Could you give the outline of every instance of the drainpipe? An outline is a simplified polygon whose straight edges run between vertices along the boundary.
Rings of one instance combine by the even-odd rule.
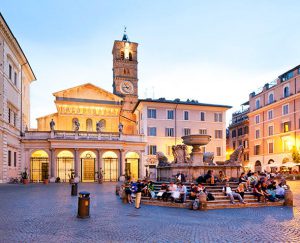
[[[294,102],[294,140],[295,148],[297,148],[296,132],[297,128],[296,117],[296,105],[295,98],[293,104]],[[294,94],[295,96],[297,91],[296,86],[296,77],[294,80],[294,87],[295,85],[294,90]]]
[[[177,145],[177,110],[178,104],[177,102],[175,109],[175,145]]]
[[[20,108],[21,112],[20,119],[20,134],[21,138],[23,135],[23,66],[29,63],[26,62],[25,63],[21,65],[21,89],[20,87],[21,95],[21,106]]]

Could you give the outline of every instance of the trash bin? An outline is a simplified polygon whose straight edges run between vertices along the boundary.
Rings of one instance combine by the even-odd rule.
[[[90,193],[85,191],[81,192],[79,192],[78,203],[78,213],[77,217],[80,218],[85,218],[90,217],[89,213],[90,209]]]
[[[78,183],[72,183],[71,186],[71,196],[77,196],[78,188]]]

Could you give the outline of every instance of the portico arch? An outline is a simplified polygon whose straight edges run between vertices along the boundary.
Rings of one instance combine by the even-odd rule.
[[[140,160],[140,155],[136,152],[127,152],[125,156],[125,175],[129,177],[130,177],[131,181],[133,179],[138,179],[139,177],[139,170],[140,164],[139,166]]]
[[[38,182],[43,181],[43,180],[48,178],[49,174],[49,156],[47,152],[43,150],[35,150],[35,151],[31,153],[30,160],[30,177],[31,181],[36,182]]]
[[[106,151],[102,156],[103,163],[104,167],[104,181],[117,181],[118,179],[119,170],[118,161],[118,156],[115,152],[111,151]]]
[[[81,165],[81,176],[82,182],[94,182],[95,180],[96,154],[92,151],[85,151],[80,154]]]
[[[57,155],[57,174],[60,179],[62,182],[66,182],[70,179],[72,171],[74,170],[74,157],[73,153],[68,150],[61,150]]]

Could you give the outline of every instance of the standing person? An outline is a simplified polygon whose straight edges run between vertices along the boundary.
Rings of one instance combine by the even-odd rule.
[[[135,208],[138,209],[140,208],[141,198],[142,191],[143,187],[142,189],[143,186],[140,180],[138,180],[137,183],[136,197],[135,202]]]

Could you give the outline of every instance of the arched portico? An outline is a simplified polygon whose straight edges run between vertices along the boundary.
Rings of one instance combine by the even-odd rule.
[[[38,182],[43,181],[43,180],[48,178],[49,174],[49,157],[48,153],[44,150],[36,150],[32,152],[30,158],[30,180],[34,182]]]
[[[108,151],[104,153],[103,152],[102,159],[103,161],[104,181],[118,181],[119,173],[118,159],[118,155],[114,152],[112,151]]]
[[[136,152],[127,152],[125,156],[125,175],[129,177],[130,177],[131,181],[133,179],[138,179],[140,175],[140,155]]]
[[[93,182],[95,181],[96,163],[96,154],[92,151],[85,151],[80,154],[81,165],[81,178],[82,182]]]
[[[60,151],[57,155],[57,175],[60,179],[62,182],[66,182],[70,179],[72,171],[73,169],[74,171],[74,156],[72,152],[68,150],[62,150],[64,151]]]

